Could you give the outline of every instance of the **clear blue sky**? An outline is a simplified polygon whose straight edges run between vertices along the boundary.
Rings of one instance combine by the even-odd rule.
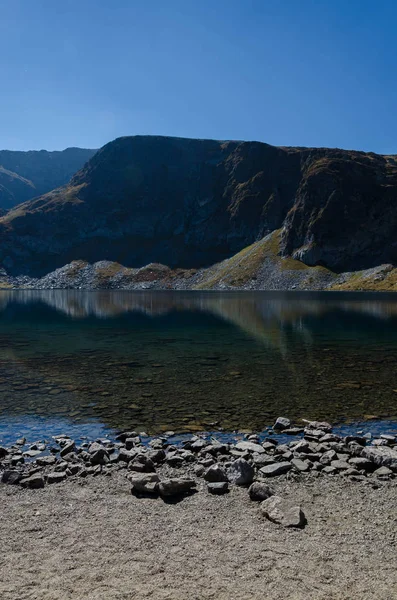
[[[98,147],[120,135],[154,134],[204,138],[260,140],[277,145],[327,146],[370,150],[383,153],[397,153],[397,0],[187,0],[0,0],[0,149],[62,149],[69,146]]]

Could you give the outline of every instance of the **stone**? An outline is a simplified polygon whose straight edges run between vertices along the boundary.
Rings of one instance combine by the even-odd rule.
[[[369,446],[362,449],[362,457],[366,458],[370,460],[375,463],[375,465],[379,467],[384,466],[389,468],[393,471],[397,472],[397,451],[387,446],[375,447]]]
[[[123,462],[128,463],[132,460],[137,456],[137,452],[135,451],[127,451],[126,449],[122,448],[121,448],[119,452],[118,459],[119,457],[119,462]]]
[[[331,433],[332,431],[332,426],[328,422],[322,421],[308,421],[305,419],[302,420],[307,424],[306,427],[308,429],[321,430],[325,433]]]
[[[243,458],[239,458],[230,465],[227,471],[227,475],[229,482],[240,486],[244,485],[248,485],[252,483],[254,477],[255,471],[253,466]]]
[[[310,470],[311,466],[310,462],[305,460],[302,460],[298,458],[293,458],[291,461],[292,466],[298,471],[301,472],[306,472]]]
[[[109,455],[107,451],[104,447],[99,445],[99,447],[96,451],[92,452],[90,452],[91,455],[90,462],[93,466],[100,465],[106,465],[109,461]]]
[[[333,450],[332,449],[327,451],[320,457],[319,462],[323,465],[330,465],[332,461],[337,460],[337,453]]]
[[[292,467],[291,462],[278,462],[273,464],[262,467],[259,472],[262,476],[269,477],[278,476],[287,473]]]
[[[156,473],[141,474],[141,475],[135,473],[128,475],[128,479],[132,485],[132,491],[136,493],[151,494],[158,494],[160,478]]]
[[[209,492],[210,493],[214,495],[222,495],[228,492],[229,490],[229,485],[227,481],[224,481],[220,482],[211,482],[207,484],[207,488]]]
[[[127,450],[130,450],[137,446],[139,446],[141,442],[140,438],[137,436],[135,437],[131,437],[126,439],[125,442],[125,446]]]
[[[47,456],[41,457],[38,457],[36,460],[36,464],[40,466],[48,466],[52,465],[56,463],[56,457],[51,455]]]
[[[68,476],[71,476],[79,474],[82,468],[79,464],[71,464],[65,471]]]
[[[121,432],[114,438],[118,441],[122,441],[120,442],[125,443],[126,439],[129,438],[134,438],[138,436],[137,432],[133,431],[128,431],[126,432]]]
[[[335,469],[340,470],[349,469],[351,465],[344,460],[333,460],[329,465]]]
[[[147,454],[147,455],[153,463],[157,464],[161,464],[165,459],[166,455],[164,450],[160,448],[157,449],[149,450]]]
[[[240,441],[242,442],[238,442],[235,446],[235,449],[239,451],[244,451],[252,453],[256,452],[257,453],[265,453],[265,449],[260,444],[248,441]]]
[[[291,422],[288,418],[282,417],[278,417],[275,422],[273,426],[274,431],[275,430],[282,430],[287,429],[291,427]]]
[[[21,446],[25,445],[26,441],[26,438],[24,437],[20,437],[22,438],[17,439],[15,443],[16,445]]]
[[[397,440],[396,436],[389,434],[381,434],[380,437],[381,439],[386,440],[388,444],[395,444]]]
[[[22,476],[21,472],[17,470],[7,469],[2,473],[1,482],[3,483],[13,485],[18,484],[22,478]]]
[[[292,503],[278,496],[273,495],[261,503],[260,508],[263,515],[270,521],[281,525],[285,527],[303,528],[306,523],[306,518],[300,506],[292,504]]]
[[[228,477],[224,469],[219,464],[215,464],[208,467],[204,474],[204,479],[209,482],[228,482]]]
[[[0,460],[6,457],[7,456],[8,452],[6,448],[0,446]]]
[[[274,494],[273,490],[266,484],[262,482],[257,481],[252,483],[248,491],[250,499],[254,501],[261,501],[265,500]]]
[[[393,477],[394,475],[393,471],[387,467],[380,467],[374,471],[373,475],[381,479],[388,479]]]
[[[38,473],[23,479],[20,481],[21,486],[32,489],[36,489],[43,488],[44,486],[44,480],[42,475]]]
[[[329,474],[327,475],[332,475],[338,472],[337,471],[333,466],[327,465],[322,469],[322,473]]]
[[[52,472],[47,475],[46,479],[48,484],[52,484],[59,483],[65,480],[67,476],[66,472]]]
[[[143,454],[139,454],[129,463],[128,468],[130,470],[145,473],[150,473],[155,471],[155,467],[154,464],[148,456]]]
[[[68,443],[61,448],[60,452],[60,456],[63,457],[64,457],[68,454],[75,451],[75,442],[72,440],[68,440]]]
[[[349,459],[349,464],[353,467],[360,471],[371,472],[375,471],[376,465],[371,461],[363,457],[354,457]]]
[[[304,430],[304,428],[300,427],[289,427],[291,428],[284,429],[283,432],[284,435],[290,435],[292,436],[301,434]]]
[[[181,455],[173,454],[175,455],[168,456],[166,459],[166,463],[170,466],[176,468],[181,468],[184,464],[184,460]]]
[[[196,486],[195,481],[190,479],[174,478],[165,479],[160,482],[158,488],[159,492],[162,497],[169,497],[181,495],[185,494],[192,491]]]
[[[41,454],[41,451],[37,450],[28,450],[24,452],[23,455],[28,458],[33,458]]]

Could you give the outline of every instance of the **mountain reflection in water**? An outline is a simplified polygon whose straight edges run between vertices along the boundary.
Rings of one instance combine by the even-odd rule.
[[[110,427],[144,429],[153,432],[169,429],[181,431],[203,429],[218,421],[227,429],[244,428],[260,429],[279,415],[337,420],[361,418],[371,415],[396,417],[397,411],[397,383],[395,376],[397,353],[397,298],[392,294],[373,294],[274,292],[189,292],[37,290],[2,291],[0,298],[0,423],[27,415],[38,415],[46,418],[61,416],[82,423],[93,418]]]

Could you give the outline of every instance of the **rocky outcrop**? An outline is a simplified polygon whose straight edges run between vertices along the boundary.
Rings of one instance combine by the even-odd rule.
[[[80,169],[94,154],[95,150],[75,148],[69,148],[65,150],[49,152],[44,150],[38,151],[12,151],[4,150],[0,151],[0,211],[10,209],[23,202],[46,193],[68,182],[74,173]]]
[[[98,151],[67,185],[19,206],[0,219],[0,262],[10,274],[42,275],[75,260],[94,262],[107,259],[135,269],[151,263],[161,263],[172,268],[196,268],[209,266],[233,255],[277,230],[280,238],[276,253],[292,257],[311,265],[323,265],[337,271],[396,261],[393,233],[397,214],[393,200],[397,198],[397,158],[358,152],[324,149],[281,148],[255,142],[196,140],[150,136],[118,138]]]

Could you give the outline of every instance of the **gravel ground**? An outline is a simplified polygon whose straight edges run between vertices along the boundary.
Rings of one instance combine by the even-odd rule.
[[[395,481],[377,483],[348,481],[341,477],[309,478],[295,482],[280,478],[271,485],[278,494],[300,503],[309,522],[304,530],[285,529],[264,519],[257,503],[250,501],[246,489],[233,487],[227,496],[211,496],[204,489],[176,504],[166,503],[160,499],[135,498],[130,493],[130,485],[121,471],[111,476],[63,483],[40,490],[27,490],[6,485],[0,486],[1,517],[0,522],[1,555],[0,570],[0,599],[5,600],[122,600],[144,598],[164,600],[227,599],[364,599],[391,600],[397,598],[397,486]]]

